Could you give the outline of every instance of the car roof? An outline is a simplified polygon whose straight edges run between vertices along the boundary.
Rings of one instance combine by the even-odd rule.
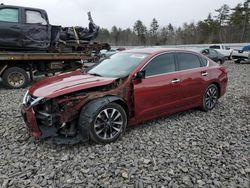
[[[142,48],[132,49],[124,51],[124,52],[135,53],[139,53],[154,54],[163,52],[174,51],[178,51],[193,52],[192,50],[189,50],[177,48],[170,48],[154,47],[150,47],[148,48]]]
[[[26,9],[35,10],[46,11],[43,9],[31,7],[27,7],[21,6],[10,5],[0,4],[0,8],[18,8],[16,9],[21,8]]]

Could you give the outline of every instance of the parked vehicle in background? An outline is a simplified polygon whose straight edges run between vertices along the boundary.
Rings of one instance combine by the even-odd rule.
[[[223,64],[227,58],[227,57],[222,54],[219,52],[215,50],[210,48],[205,48],[207,49],[202,49],[200,52],[204,55],[216,62],[220,64]]]
[[[233,50],[228,47],[225,46],[221,44],[214,44],[216,45],[212,45],[208,47],[217,51],[223,55],[227,57],[227,59],[231,59],[231,58],[233,51]]]
[[[101,55],[105,58],[107,58],[117,53],[118,52],[120,52],[126,50],[125,48],[117,48],[117,49],[103,50],[101,51]]]
[[[117,53],[117,50],[113,49],[109,49],[111,50],[103,50],[101,51],[101,55],[105,58],[107,58]]]
[[[200,107],[205,111],[212,110],[216,105],[219,98],[225,94],[228,79],[226,68],[218,64],[199,53],[186,50],[176,49],[152,48],[144,48],[125,51],[113,55],[92,67],[81,72],[77,71],[45,79],[35,84],[28,90],[23,99],[22,114],[27,125],[33,137],[37,139],[50,139],[66,143],[72,143],[91,140],[100,143],[109,143],[118,139],[125,130],[127,125],[135,125],[145,121],[192,108]]]
[[[246,45],[248,46],[245,46],[241,49],[243,50],[234,50],[232,55],[232,59],[236,62],[234,63],[239,63],[243,62],[250,61],[250,45]]]

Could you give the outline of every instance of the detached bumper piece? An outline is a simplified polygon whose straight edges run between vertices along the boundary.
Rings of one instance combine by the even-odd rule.
[[[36,139],[40,139],[42,135],[42,133],[39,128],[38,128],[36,119],[34,110],[32,109],[34,108],[27,108],[23,105],[21,109],[21,112],[28,129],[31,133],[32,136]]]

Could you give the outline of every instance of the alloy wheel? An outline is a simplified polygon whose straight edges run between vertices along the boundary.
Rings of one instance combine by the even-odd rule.
[[[215,106],[218,100],[218,89],[215,87],[210,87],[207,91],[205,97],[205,103],[208,109],[213,109]]]
[[[118,135],[122,132],[122,128],[124,123],[124,120],[122,114],[117,109],[113,108],[105,108],[97,115],[95,120],[94,123],[94,130],[97,136],[102,139],[106,140],[108,139],[112,139]]]

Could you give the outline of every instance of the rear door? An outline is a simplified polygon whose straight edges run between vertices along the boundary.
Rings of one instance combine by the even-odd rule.
[[[22,47],[21,32],[21,21],[20,10],[19,8],[5,7],[7,6],[1,7],[0,5],[0,47],[3,48],[9,48],[14,49]]]
[[[134,85],[134,97],[135,109],[136,117],[142,120],[146,120],[177,111],[177,110],[180,105],[181,92],[179,75],[176,71],[176,64],[175,59],[173,53],[162,54],[157,56],[150,61],[143,69],[146,73],[146,78],[139,81],[139,82],[135,80]]]
[[[186,52],[177,52],[176,55],[178,70],[180,72],[181,76],[181,82],[182,100],[182,104],[187,107],[196,106],[200,105],[202,101],[202,97],[206,88],[209,75],[207,68],[207,64],[208,62],[205,58],[202,62],[202,59],[197,55],[192,53]]]
[[[23,15],[25,22],[23,25],[23,46],[24,48],[28,48],[46,50],[50,45],[50,27],[47,22],[45,16],[41,11],[37,10],[35,10],[25,9]]]

